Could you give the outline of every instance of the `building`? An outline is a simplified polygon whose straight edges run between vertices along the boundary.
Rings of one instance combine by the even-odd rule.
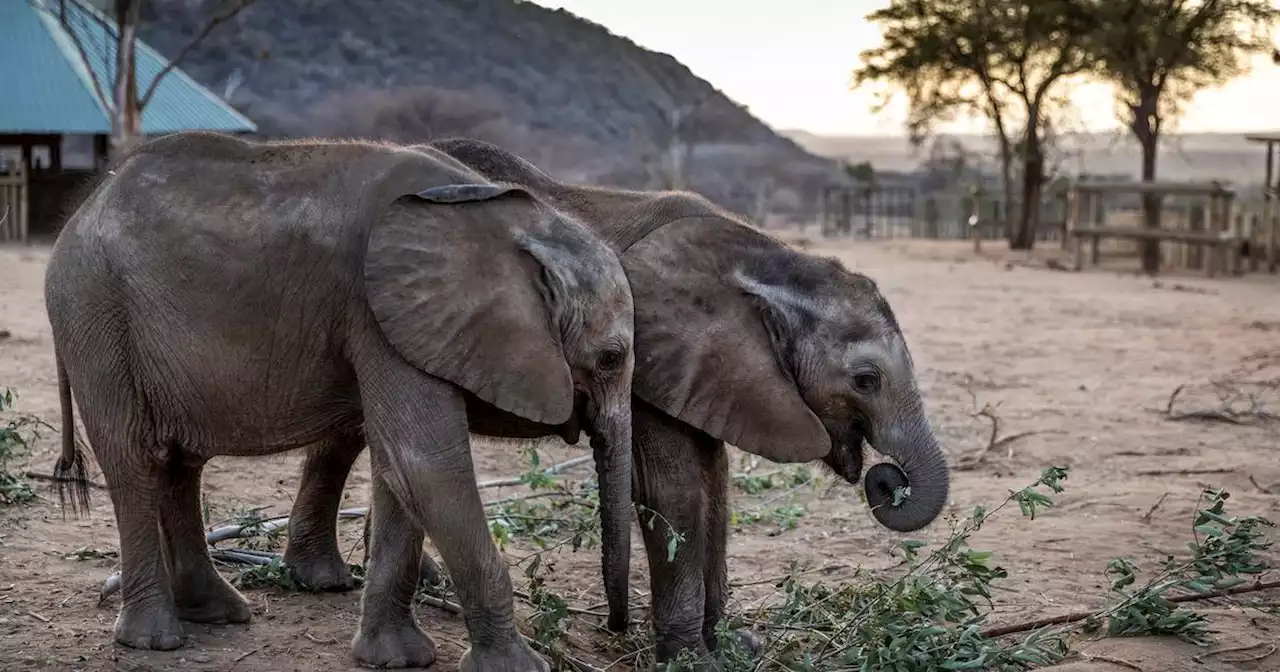
[[[95,91],[94,79],[108,97],[115,72],[115,23],[83,0],[65,0],[66,22],[60,19],[61,0],[0,0],[0,242],[55,233],[76,187],[104,165],[111,126],[108,110]],[[141,116],[142,135],[153,136],[186,130],[205,130],[235,133],[256,132],[256,125],[176,67],[164,75]],[[136,42],[136,64],[139,95],[147,90],[169,61],[140,40]]]

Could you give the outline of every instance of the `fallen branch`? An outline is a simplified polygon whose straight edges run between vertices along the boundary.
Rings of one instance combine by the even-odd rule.
[[[225,540],[243,537],[246,528],[253,532],[253,536],[263,533],[269,533],[288,526],[289,516],[278,516],[247,524],[229,525],[216,528],[208,533],[206,539],[208,544],[212,545]],[[583,456],[552,465],[541,472],[545,475],[555,475],[594,461],[594,456]],[[477,482],[477,488],[482,489],[518,485],[524,481],[521,476]],[[339,518],[363,518],[368,516],[368,507],[356,507],[339,511]],[[487,507],[513,500],[509,499],[486,503]],[[544,493],[537,493],[528,498],[548,496]],[[46,476],[47,479],[53,480],[53,476]]]
[[[994,638],[1038,629],[1044,627],[1078,622],[1100,615],[1101,611],[1080,611],[1031,621],[986,629],[981,632],[982,637]],[[1251,584],[1213,591],[1162,598],[1173,603],[1183,603],[1269,590],[1280,588],[1280,580],[1266,581],[1258,580]]]
[[[564,472],[593,461],[594,457],[590,455],[571,459],[551,466],[541,472],[545,475],[555,475]],[[477,487],[481,489],[519,485],[524,481],[522,476],[504,478],[478,482]]]
[[[50,474],[33,471],[26,471],[24,475],[29,479],[53,482],[65,482],[72,483],[81,482],[77,479],[71,478],[60,478]],[[85,478],[83,482],[90,487],[97,489],[104,490],[108,489],[106,485]]]

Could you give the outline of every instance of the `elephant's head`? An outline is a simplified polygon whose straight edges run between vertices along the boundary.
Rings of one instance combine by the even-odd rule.
[[[562,427],[583,425],[591,435],[600,484],[604,571],[613,627],[625,628],[630,552],[631,479],[631,399],[634,321],[633,303],[627,278],[615,253],[577,222],[539,203],[521,188],[489,183],[472,174],[473,183],[457,183],[430,188],[398,199],[379,216],[371,231],[365,261],[364,287],[371,311],[387,341],[407,362],[455,384],[498,409],[533,422]]]
[[[558,208],[578,216],[619,251],[631,285],[636,308],[635,395],[684,422],[747,451],[781,462],[820,460],[854,484],[861,477],[863,443],[896,460],[868,470],[863,484],[875,518],[894,531],[912,531],[927,525],[941,512],[949,493],[949,469],[926,417],[909,352],[891,309],[870,278],[843,269],[838,262],[801,253],[765,235],[699,196],[686,193],[633,192],[561,183],[518,156],[492,144],[464,138],[435,140],[430,144],[492,179],[521,183]]]
[[[875,519],[894,531],[912,531],[927,525],[939,514],[948,497],[949,477],[944,455],[930,427],[915,378],[911,355],[890,307],[871,279],[844,269],[838,262],[795,251],[722,213],[679,219],[648,234],[623,255],[636,303],[637,343],[636,394],[676,417],[742,449],[783,463],[821,459],[845,479],[856,483],[861,473],[863,442],[897,462],[877,465],[867,472],[864,485]]]

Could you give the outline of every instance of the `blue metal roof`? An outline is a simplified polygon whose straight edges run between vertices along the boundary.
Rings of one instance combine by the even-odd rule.
[[[110,118],[95,92],[93,79],[73,38],[58,20],[58,0],[0,0],[0,133],[110,134]],[[255,124],[177,68],[165,75],[142,114],[141,132],[146,135],[192,130],[250,132],[258,130]],[[96,10],[75,0],[67,0],[68,23],[86,54],[104,95],[110,98],[115,69],[115,24]],[[169,61],[138,39],[136,43],[136,62],[139,97],[143,94]]]

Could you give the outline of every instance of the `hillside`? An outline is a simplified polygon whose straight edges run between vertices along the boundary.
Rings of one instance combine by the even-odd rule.
[[[743,211],[763,180],[807,192],[831,166],[775,132],[668,55],[652,52],[570,13],[515,0],[261,0],[205,40],[183,63],[184,70],[252,117],[269,136],[317,135],[374,137],[415,143],[449,134],[479,137],[510,147],[563,177],[637,186],[659,186],[658,166],[671,133],[670,111],[705,100],[688,125],[700,143],[689,170],[693,186],[719,202]],[[205,21],[209,0],[154,0],[141,37],[162,53],[172,57]]]

